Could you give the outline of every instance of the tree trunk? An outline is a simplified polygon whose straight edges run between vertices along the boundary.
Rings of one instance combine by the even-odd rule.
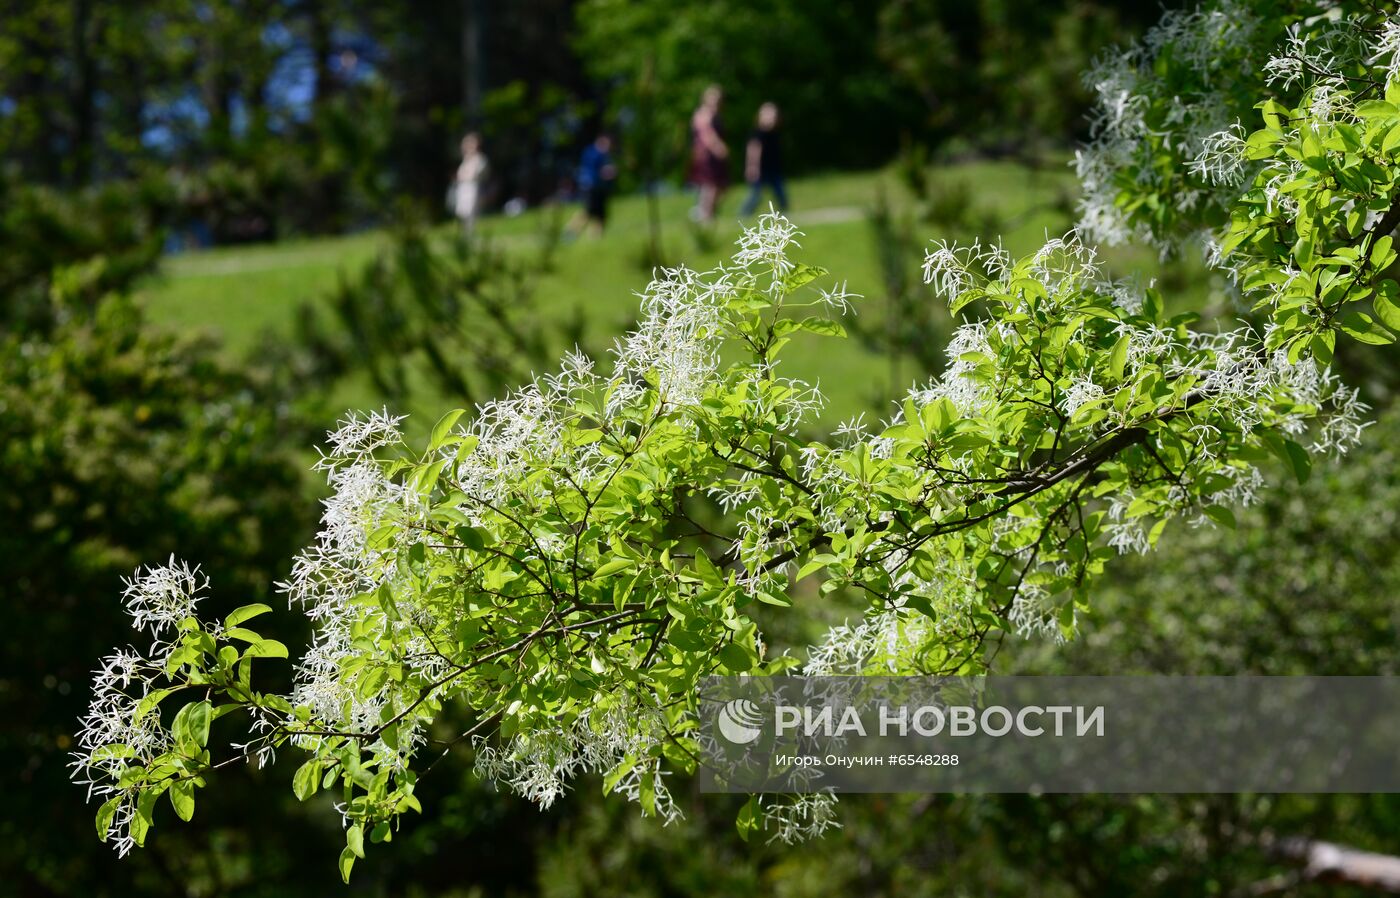
[[[96,149],[96,101],[97,61],[91,45],[93,26],[93,13],[91,0],[75,0],[72,11],[72,28],[73,78],[70,103],[73,142],[71,179],[78,185],[90,184],[94,176]]]
[[[332,38],[332,25],[323,0],[311,0],[307,5],[309,41],[314,58],[315,88],[314,103],[318,109],[322,107],[327,99],[332,96],[337,86],[331,72],[330,59],[333,51]]]
[[[484,74],[484,64],[482,38],[484,4],[479,0],[462,0],[462,28],[461,32],[462,54],[462,94],[464,118],[468,128],[480,128]]]

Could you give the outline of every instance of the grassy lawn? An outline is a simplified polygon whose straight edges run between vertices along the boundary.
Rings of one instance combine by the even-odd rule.
[[[141,293],[153,320],[168,327],[211,330],[235,357],[256,353],[268,336],[290,336],[299,304],[317,302],[343,276],[355,272],[388,243],[383,233],[371,232],[352,236],[287,242],[269,246],[225,248],[170,257]],[[1000,236],[1012,252],[1028,252],[1069,227],[1068,200],[1073,181],[1067,168],[1036,171],[1008,163],[973,163],[931,170],[932,195],[944,198],[942,219],[955,218],[959,223],[913,222],[910,233],[919,237],[907,251],[906,276],[918,280],[924,239]],[[857,312],[868,325],[879,323],[885,304],[885,279],[869,215],[881,195],[898,220],[915,215],[916,203],[893,170],[805,178],[790,185],[792,219],[803,231],[803,259],[823,267],[863,297]],[[651,278],[644,260],[648,231],[648,206],[641,196],[617,198],[606,235],[596,240],[585,237],[559,246],[553,267],[538,278],[536,301],[541,314],[568,316],[581,309],[586,322],[585,345],[601,349],[636,319],[636,294]],[[786,352],[786,374],[818,383],[831,402],[825,420],[831,424],[859,411],[877,411],[915,374],[907,367],[896,376],[889,362],[858,341],[815,338],[795,342]],[[676,191],[658,199],[665,258],[697,268],[707,268],[729,253],[742,225],[737,219],[742,193],[736,189],[726,196],[719,223],[709,235],[698,234],[687,218],[690,196]],[[1109,254],[1108,263],[1113,272],[1164,278],[1183,307],[1209,306],[1199,270],[1178,265],[1164,269],[1150,256],[1134,252]],[[537,251],[552,223],[573,214],[571,207],[535,210],[514,218],[494,217],[482,222],[482,234],[508,250]],[[351,378],[334,390],[331,405],[367,406],[381,403],[371,386]],[[429,424],[452,400],[424,393],[407,408]]]

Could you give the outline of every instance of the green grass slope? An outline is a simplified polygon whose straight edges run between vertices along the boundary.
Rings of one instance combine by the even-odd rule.
[[[855,310],[867,326],[879,327],[886,307],[886,276],[870,215],[880,200],[919,237],[901,256],[906,278],[919,280],[922,239],[1001,238],[1012,252],[1027,252],[1069,227],[1073,180],[1067,169],[1033,170],[1010,163],[978,162],[930,170],[931,204],[918,204],[893,170],[815,177],[792,182],[790,218],[803,230],[802,257],[864,297]],[[211,330],[236,357],[257,353],[266,335],[290,336],[299,304],[318,302],[343,276],[354,273],[388,243],[384,233],[370,232],[351,236],[202,251],[169,258],[141,294],[153,320],[168,327]],[[553,267],[539,278],[536,301],[541,314],[567,316],[583,311],[586,345],[600,350],[635,321],[638,293],[652,276],[645,262],[649,214],[645,197],[624,195],[614,202],[608,231],[600,238],[581,237],[559,246]],[[813,338],[796,342],[785,351],[786,374],[820,384],[830,403],[823,422],[830,424],[862,411],[878,412],[917,375],[909,366],[897,367],[857,339]],[[726,195],[716,227],[702,234],[688,220],[691,197],[679,191],[658,200],[664,258],[703,270],[729,254],[742,227],[737,215],[743,191],[735,190]],[[510,251],[536,251],[550,228],[574,213],[574,207],[544,207],[513,218],[491,217],[481,222],[482,235]],[[1109,254],[1112,271],[1173,278],[1182,307],[1203,307],[1207,299],[1198,268],[1163,267],[1141,252]],[[382,402],[369,385],[351,378],[334,392],[333,404],[368,406]],[[452,402],[427,390],[409,404],[418,417],[429,416]]]

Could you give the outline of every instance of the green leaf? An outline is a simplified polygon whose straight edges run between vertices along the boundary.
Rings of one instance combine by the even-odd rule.
[[[354,853],[350,848],[345,847],[340,854],[338,865],[340,874],[344,883],[349,884],[351,873],[356,857]]]
[[[1144,292],[1144,300],[1142,305],[1141,314],[1150,320],[1155,321],[1161,318],[1162,310],[1162,304],[1161,297],[1155,289],[1149,289]]]
[[[353,852],[356,857],[360,858],[364,858],[364,847],[363,830],[360,824],[353,824],[347,829],[346,834],[347,848]]]
[[[105,801],[99,808],[96,815],[96,829],[100,840],[105,842],[110,832],[112,821],[118,808],[122,801],[124,796],[119,794]]]
[[[592,579],[600,579],[623,571],[632,569],[634,565],[634,561],[629,558],[616,558],[605,563],[595,570]]]
[[[356,695],[363,700],[367,700],[377,695],[388,678],[388,672],[383,666],[377,666],[368,670],[360,679],[356,687]]]
[[[172,723],[172,732],[177,742],[192,741],[202,747],[207,745],[212,717],[212,705],[207,701],[200,701],[185,705],[176,715]]]
[[[195,806],[194,792],[195,786],[192,780],[179,780],[172,783],[168,793],[170,802],[180,819],[187,822],[192,819]]]
[[[1400,114],[1400,109],[1388,102],[1381,100],[1368,100],[1357,104],[1354,110],[1355,114],[1362,119],[1377,118],[1393,118]]]
[[[432,492],[442,472],[448,464],[452,463],[452,459],[444,458],[433,462],[422,468],[418,469],[414,477],[414,485],[418,491],[427,494]]]
[[[1290,119],[1291,114],[1287,107],[1272,99],[1268,99],[1259,105],[1265,122],[1269,129],[1280,131],[1284,130],[1286,121]]]
[[[146,837],[153,823],[154,806],[160,794],[155,788],[147,787],[141,791],[138,797],[135,812],[130,821],[130,831],[135,844],[139,846],[144,846]]]
[[[484,549],[486,544],[486,534],[479,529],[467,526],[459,526],[454,531],[459,542],[466,548],[473,551],[480,551]]]
[[[826,269],[806,264],[798,264],[790,273],[783,283],[788,293],[827,274]]]
[[[277,658],[286,659],[290,656],[287,647],[279,641],[271,639],[265,639],[250,646],[245,652],[245,656],[252,657]]]
[[[1392,296],[1388,296],[1383,293],[1378,293],[1373,302],[1373,308],[1379,321],[1392,330],[1400,331],[1400,305],[1397,305]]]
[[[1122,380],[1126,364],[1127,356],[1131,340],[1130,334],[1124,333],[1115,343],[1110,353],[1109,364],[1110,372],[1115,380]]]
[[[762,818],[757,795],[751,795],[739,812],[736,819],[736,826],[739,835],[743,841],[748,842],[752,833],[758,830],[761,826]]]
[[[1393,245],[1393,237],[1386,235],[1377,239],[1370,252],[1370,260],[1372,265],[1379,269],[1384,269],[1394,260]]]
[[[639,800],[645,816],[655,816],[656,786],[655,782],[656,774],[652,772],[645,772],[639,779]]]
[[[299,801],[305,801],[316,793],[320,787],[322,772],[322,764],[318,758],[312,758],[302,765],[295,773],[293,779],[293,793]]]
[[[1283,461],[1288,464],[1299,484],[1305,483],[1310,476],[1311,462],[1307,450],[1293,440],[1274,436],[1265,436],[1265,442],[1271,451]]]
[[[1336,337],[1335,332],[1330,330],[1314,334],[1310,342],[1310,349],[1317,361],[1324,365],[1329,365],[1333,359]]]
[[[273,610],[269,605],[261,603],[254,603],[238,607],[226,617],[224,623],[227,628],[232,628],[246,621]]]
[[[450,411],[443,415],[435,425],[431,433],[428,449],[430,452],[442,446],[454,424],[459,420],[466,410],[461,407]]]
[[[1211,505],[1203,509],[1204,514],[1211,520],[1229,529],[1236,529],[1237,525],[1235,515],[1229,508],[1218,505]]]
[[[139,722],[148,713],[157,708],[160,703],[174,691],[169,688],[160,688],[148,693],[141,699],[133,716],[133,722]]]
[[[603,780],[602,787],[602,793],[606,795],[611,793],[628,773],[635,767],[639,759],[633,756],[629,756],[607,773]]]
[[[827,336],[846,337],[846,331],[839,322],[819,317],[808,317],[799,322],[800,329],[816,334]]]
[[[1395,338],[1373,321],[1370,316],[1364,313],[1354,312],[1343,316],[1339,323],[1340,328],[1346,333],[1361,342],[1373,345],[1384,345],[1394,342]]]
[[[719,659],[729,671],[744,672],[750,670],[753,665],[753,661],[748,650],[736,642],[730,642],[721,648],[718,652]]]
[[[957,407],[945,396],[923,407],[917,419],[927,433],[940,434],[961,417]]]
[[[133,757],[136,753],[132,747],[123,743],[110,743],[96,749],[92,754],[92,761],[102,761]]]

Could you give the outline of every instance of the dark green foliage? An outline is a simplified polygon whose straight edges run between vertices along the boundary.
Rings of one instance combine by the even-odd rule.
[[[917,95],[895,82],[877,56],[874,41],[878,4],[814,4],[780,0],[684,4],[588,0],[577,9],[578,49],[594,75],[615,86],[612,99],[630,122],[635,115],[650,133],[636,135],[645,146],[628,146],[629,153],[660,156],[665,174],[679,174],[688,161],[687,122],[705,86],[717,82],[728,94],[722,116],[730,149],[733,175],[742,173],[743,145],[759,104],[772,99],[783,109],[786,158],[794,169],[883,162],[896,144],[900,130],[921,117]]]
[[[1400,650],[1400,561],[1400,408],[1384,410],[1365,433],[1360,447],[1340,461],[1318,459],[1306,484],[1299,486],[1287,471],[1273,469],[1255,507],[1239,511],[1235,530],[1213,527],[1178,530],[1149,555],[1127,559],[1126,571],[1099,595],[1104,604],[1082,637],[1058,648],[1007,645],[1005,662],[1038,672],[1115,673],[1142,672],[1207,675],[1395,675]]]
[[[288,550],[305,538],[310,524],[298,462],[287,450],[285,404],[253,378],[219,366],[206,343],[148,331],[132,301],[113,295],[96,303],[63,287],[83,275],[72,269],[56,274],[59,296],[42,316],[54,323],[49,332],[14,332],[0,339],[0,466],[5,471],[0,552],[6,560],[0,602],[13,616],[0,642],[0,761],[18,780],[0,824],[0,867],[15,894],[133,894],[138,881],[157,894],[161,864],[208,864],[209,857],[159,856],[118,868],[111,854],[73,850],[92,836],[79,791],[69,783],[66,768],[72,717],[84,708],[94,653],[129,627],[117,597],[136,564],[181,552],[204,561],[208,573],[234,584],[226,600],[269,596],[272,581],[284,574]],[[209,837],[208,830],[180,837],[191,845]],[[108,263],[95,257],[86,268],[104,272]]]
[[[635,157],[634,174],[654,169],[676,174],[688,163],[687,122],[705,85],[719,83],[728,94],[722,117],[729,136],[733,175],[742,173],[743,145],[759,104],[772,99],[782,107],[787,159],[795,170],[886,162],[905,135],[935,144],[1025,156],[1082,135],[1082,118],[1089,101],[1078,76],[1095,53],[1146,26],[1160,15],[1161,7],[1121,2],[1080,3],[1009,0],[992,3],[963,3],[940,0],[886,0],[880,3],[811,3],[782,0],[682,4],[625,0],[584,0],[577,9],[578,49],[590,71],[612,87],[611,98],[634,142],[623,149]]]
[[[1100,3],[1029,0],[996,0],[971,4],[954,0],[889,0],[879,6],[876,45],[879,57],[905,86],[923,101],[926,127],[943,139],[956,139],[963,147],[995,148],[1004,153],[1025,156],[1046,145],[1084,134],[1083,123],[1090,97],[1079,77],[1096,54],[1154,22],[1164,10],[1180,3],[1144,4],[1111,0]]]
[[[26,184],[12,174],[0,171],[0,292],[0,333],[12,328],[45,329],[53,325],[56,306],[49,301],[55,272],[59,272],[68,303],[92,307],[103,294],[126,289],[135,279],[153,269],[160,248],[162,219],[170,205],[171,193],[158,179],[128,181],[71,193]]]

